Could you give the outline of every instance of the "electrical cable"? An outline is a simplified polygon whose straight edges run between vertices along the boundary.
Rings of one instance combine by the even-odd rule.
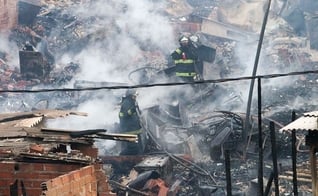
[[[216,83],[221,83],[234,81],[249,80],[259,78],[267,79],[274,78],[290,76],[301,75],[314,74],[318,74],[318,70],[308,70],[310,71],[294,72],[279,74],[271,74],[267,75],[251,76],[232,78],[221,79],[211,80],[203,80],[192,82],[180,82],[162,83],[144,84],[128,86],[127,85],[107,86],[96,87],[80,88],[64,88],[60,89],[56,88],[48,89],[26,90],[17,90],[19,89],[13,90],[0,90],[0,93],[30,93],[51,92],[55,92],[59,91],[62,92],[69,91],[73,92],[84,91],[92,91],[108,89],[108,90],[113,89],[123,89],[142,88],[146,88],[160,86],[170,86],[191,85],[201,84]]]

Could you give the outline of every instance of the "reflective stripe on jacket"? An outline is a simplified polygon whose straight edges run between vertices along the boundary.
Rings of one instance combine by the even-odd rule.
[[[194,61],[193,59],[178,59],[173,62],[176,64],[180,64],[181,63],[187,65],[185,64],[193,65]]]
[[[188,73],[176,72],[176,76],[183,77],[193,77],[197,75],[195,72]]]
[[[136,113],[137,112],[133,112],[130,108],[127,112],[128,115],[130,116]],[[120,119],[122,117],[125,117],[125,113],[124,112],[120,112],[119,115]]]
[[[185,48],[179,47],[181,48],[177,48],[171,55],[172,59],[174,60],[174,64],[176,65],[175,71],[175,75],[178,77],[186,77],[188,78],[193,77],[197,75],[195,68],[195,64],[197,59],[197,56],[195,52],[189,48]]]
[[[138,105],[136,101],[130,96],[126,96],[128,97],[123,97],[119,114],[120,126],[121,132],[124,133],[131,131],[139,130],[141,128],[140,124],[139,117],[136,111],[138,110]]]

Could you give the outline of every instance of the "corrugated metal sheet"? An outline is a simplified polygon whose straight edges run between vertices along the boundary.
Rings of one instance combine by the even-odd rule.
[[[43,116],[47,118],[58,118],[65,117],[71,115],[85,116],[89,115],[85,112],[82,112],[66,110],[42,110],[38,111],[32,113],[38,116]]]
[[[311,111],[313,112],[304,113],[304,116],[309,117],[317,117],[318,119],[318,111]]]
[[[27,112],[5,113],[0,114],[0,129],[3,131],[12,127],[18,128],[35,127],[39,126],[42,121],[46,119],[53,119],[57,118],[66,117],[72,115],[87,116],[87,113],[67,110],[39,110],[37,111]]]
[[[303,116],[297,119],[284,127],[280,129],[280,131],[284,131],[299,130],[314,131],[318,131],[318,111],[314,111],[312,112],[304,113]]]
[[[39,124],[43,119],[43,117],[41,116],[39,117],[37,117],[25,119],[19,121],[15,126],[16,127],[33,127]]]

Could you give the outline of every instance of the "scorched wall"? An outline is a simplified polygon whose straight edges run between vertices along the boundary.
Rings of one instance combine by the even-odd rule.
[[[0,31],[7,30],[13,27],[17,24],[17,18],[18,14],[17,13],[17,0],[0,0]]]

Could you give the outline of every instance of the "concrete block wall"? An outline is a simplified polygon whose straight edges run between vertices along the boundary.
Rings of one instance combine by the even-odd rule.
[[[0,31],[5,31],[10,29],[17,25],[18,21],[18,17],[17,4],[18,0],[0,0]]]
[[[44,196],[75,196],[73,195],[80,196],[115,196],[116,194],[111,193],[110,187],[108,183],[107,178],[100,164],[93,165],[87,166],[60,176],[50,180],[44,183],[47,190],[43,191],[42,194]]]
[[[95,170],[93,166],[87,166],[68,173],[55,178],[45,182],[47,190],[43,191],[42,195],[51,196],[71,196],[75,195],[80,196],[96,196],[97,194],[97,180],[95,174]]]
[[[104,168],[103,170],[102,164],[96,164],[95,167],[95,173],[97,181],[97,186],[98,196],[116,196],[116,194],[111,192],[111,188],[109,184],[107,174],[106,175]]]
[[[51,196],[69,196],[73,195],[80,196],[115,196],[116,194],[112,193],[109,185],[107,176],[102,168],[102,164],[98,164],[86,166],[83,166],[79,164],[47,163],[18,162],[10,161],[2,161],[0,164],[0,196],[10,196],[10,185],[11,185],[18,181],[18,195],[22,195],[22,184],[27,195],[38,196],[42,195]]]

